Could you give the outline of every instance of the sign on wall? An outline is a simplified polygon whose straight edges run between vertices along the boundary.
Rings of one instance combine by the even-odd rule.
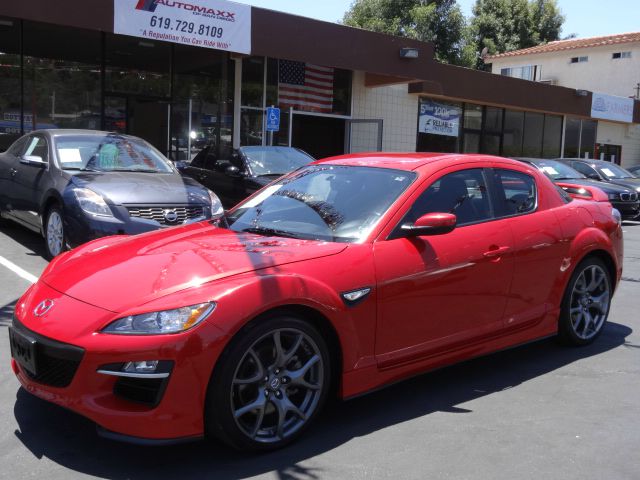
[[[460,106],[431,100],[421,100],[420,104],[419,121],[419,132],[437,135],[450,136],[458,137],[459,132],[459,127],[462,110]]]
[[[608,95],[594,92],[592,96],[592,101],[591,116],[594,118],[631,123],[633,122],[634,99],[630,98]]]
[[[251,6],[223,0],[114,0],[114,33],[195,46],[247,54],[251,53]]]

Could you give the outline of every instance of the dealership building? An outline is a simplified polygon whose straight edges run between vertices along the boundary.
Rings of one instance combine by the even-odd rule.
[[[529,157],[594,156],[599,129],[620,131],[630,142],[640,144],[640,101],[629,98],[606,95],[442,64],[434,59],[433,45],[220,0],[63,0],[0,3],[0,151],[25,132],[45,128],[92,128],[127,133],[144,138],[173,159],[190,158],[207,144],[222,158],[237,146],[275,144],[299,147],[318,157],[361,151],[415,151],[470,152]],[[630,166],[640,160],[624,151],[614,160]],[[268,107],[280,108],[279,123],[267,118]]]

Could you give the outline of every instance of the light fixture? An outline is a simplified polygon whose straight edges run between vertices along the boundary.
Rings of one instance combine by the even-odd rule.
[[[400,51],[400,57],[403,58],[414,59],[419,57],[419,50],[416,48],[411,48],[407,47],[405,48],[401,48]]]
[[[13,21],[0,19],[0,26],[12,27],[14,24],[14,22]]]
[[[341,294],[343,300],[347,306],[354,306],[362,301],[368,296],[371,291],[371,287],[366,287],[346,292]]]
[[[143,41],[139,41],[138,44],[141,47],[150,48],[154,48],[155,46],[155,44],[150,42]]]
[[[589,95],[589,91],[582,89],[576,89],[575,92],[576,96],[583,97],[585,97]]]

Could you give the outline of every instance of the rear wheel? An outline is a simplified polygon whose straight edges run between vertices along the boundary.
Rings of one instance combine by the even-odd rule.
[[[51,259],[63,252],[66,247],[66,240],[64,228],[63,215],[61,209],[57,206],[52,206],[47,212],[45,226],[45,245],[47,257]]]
[[[315,328],[301,319],[285,316],[272,318],[257,324],[242,334],[220,359],[209,388],[206,423],[208,431],[233,447],[243,450],[273,450],[290,443],[309,427],[325,403],[330,387],[330,359],[326,342]]]
[[[571,278],[564,296],[559,323],[559,338],[565,343],[575,345],[585,345],[591,343],[600,335],[608,316],[612,293],[611,280],[607,268],[601,260],[593,256],[582,261],[577,267]]]

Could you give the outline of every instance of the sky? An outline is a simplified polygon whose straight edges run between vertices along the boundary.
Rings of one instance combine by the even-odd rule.
[[[619,33],[634,32],[640,31],[640,0],[557,0],[560,8],[567,18],[563,26],[562,37],[574,33],[580,38]],[[236,0],[242,3],[282,11],[326,21],[336,22],[341,19],[353,0]],[[470,16],[472,7],[476,0],[457,0],[464,14]]]

